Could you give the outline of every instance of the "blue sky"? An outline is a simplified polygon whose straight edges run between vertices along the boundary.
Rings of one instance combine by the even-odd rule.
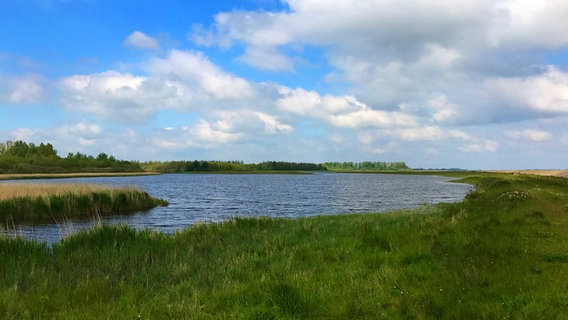
[[[0,141],[21,139],[30,142],[51,142],[62,155],[77,151],[89,154],[107,153],[129,160],[242,160],[248,162],[271,160],[320,162],[327,161],[404,161],[412,167],[486,169],[568,168],[568,33],[568,3],[557,1],[507,0],[472,0],[450,3],[431,0],[320,1],[316,0],[183,1],[28,0],[0,0]]]

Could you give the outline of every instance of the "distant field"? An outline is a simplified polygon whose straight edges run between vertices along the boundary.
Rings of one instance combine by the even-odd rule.
[[[493,171],[489,171],[492,172],[507,173],[520,174],[529,174],[533,175],[550,176],[568,178],[568,170],[497,170]]]

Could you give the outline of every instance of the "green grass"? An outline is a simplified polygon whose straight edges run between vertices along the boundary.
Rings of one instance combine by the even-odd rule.
[[[412,211],[391,213],[327,216],[291,220],[275,219],[235,219],[222,224],[198,225],[172,235],[107,226],[81,232],[51,247],[22,239],[0,239],[0,318],[7,319],[373,319],[565,319],[568,312],[568,181],[558,178],[486,174],[477,174],[464,180],[478,186],[461,204],[443,204]]]

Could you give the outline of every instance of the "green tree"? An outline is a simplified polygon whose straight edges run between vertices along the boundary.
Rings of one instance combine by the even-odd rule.
[[[37,152],[38,156],[43,157],[57,157],[57,152],[54,148],[50,143],[44,144],[45,143],[40,143],[40,144],[37,148]]]
[[[103,161],[108,160],[108,155],[105,153],[99,153],[96,158],[97,161]]]
[[[20,140],[14,142],[8,141],[7,142],[7,149],[6,153],[12,155],[22,158],[26,157],[30,149],[29,145],[25,142],[24,142]]]

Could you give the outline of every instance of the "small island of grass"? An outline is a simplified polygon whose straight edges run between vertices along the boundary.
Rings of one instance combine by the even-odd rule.
[[[24,184],[8,183],[0,185],[0,221],[4,223],[21,223],[60,222],[75,218],[96,218],[101,216],[122,214],[151,209],[157,206],[167,206],[167,201],[151,197],[148,193],[133,187],[120,187],[89,184]]]

